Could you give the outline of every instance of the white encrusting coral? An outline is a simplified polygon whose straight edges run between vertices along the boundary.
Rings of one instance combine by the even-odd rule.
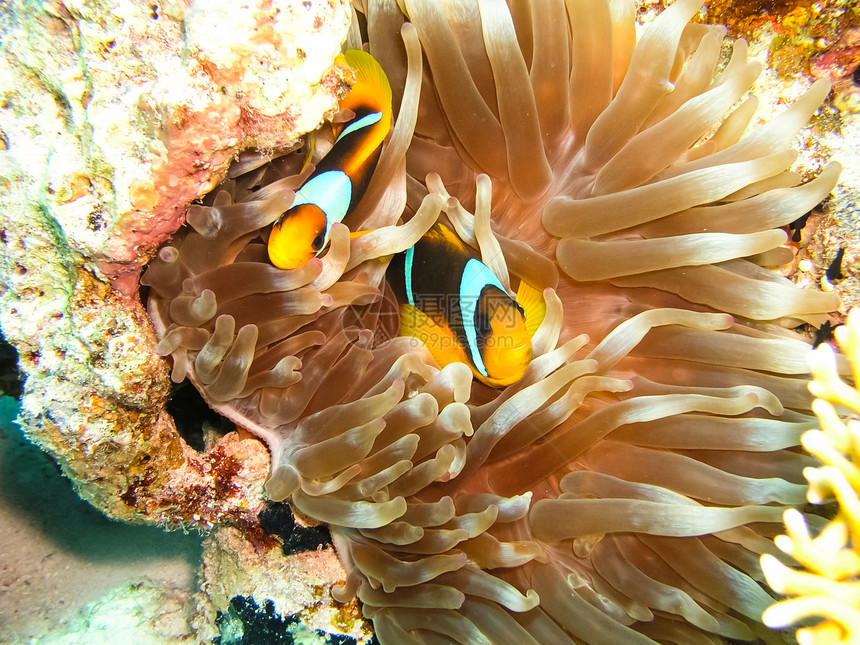
[[[316,128],[325,112],[335,109],[340,80],[329,72],[351,17],[345,2],[307,4],[297,1],[237,3],[170,2],[162,4],[124,0],[118,3],[9,4],[0,16],[4,37],[2,79],[4,88],[16,88],[16,96],[0,114],[0,127],[4,134],[3,177],[13,185],[5,193],[6,210],[27,212],[37,202],[74,252],[83,256],[130,296],[145,252],[164,241],[179,225],[185,205],[219,183],[236,153],[250,146],[266,149],[282,148],[307,131]]]

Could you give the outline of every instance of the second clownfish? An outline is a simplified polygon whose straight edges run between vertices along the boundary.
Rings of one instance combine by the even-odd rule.
[[[360,200],[367,188],[379,158],[382,144],[391,127],[392,111],[392,94],[387,78],[377,61],[369,54],[360,50],[347,50],[337,61],[353,70],[355,80],[350,91],[339,103],[340,110],[349,109],[354,113],[354,118],[344,125],[331,148],[296,194],[293,204],[274,224],[268,239],[268,253],[272,264],[283,269],[293,269],[303,265],[322,252],[328,243],[331,226],[336,222],[341,222]]]
[[[440,367],[457,361],[468,365],[478,380],[493,387],[511,385],[522,377],[532,357],[532,337],[543,320],[546,309],[542,294],[522,280],[516,298],[512,297],[489,267],[476,258],[448,228],[437,223],[412,247],[403,253],[395,255],[387,272],[388,281],[400,303],[400,334],[422,340]]]

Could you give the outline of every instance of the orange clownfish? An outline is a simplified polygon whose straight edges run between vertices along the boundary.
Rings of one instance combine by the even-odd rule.
[[[441,366],[454,362],[462,362],[468,365],[478,380],[493,387],[511,385],[522,377],[532,357],[532,337],[542,321],[546,311],[542,293],[521,280],[516,299],[510,295],[489,267],[476,258],[448,228],[437,223],[411,248],[394,256],[386,275],[400,303],[400,334],[421,339]]]
[[[360,50],[348,50],[338,58],[338,62],[350,68],[356,77],[351,90],[339,103],[340,109],[350,109],[355,117],[344,125],[330,150],[297,192],[293,204],[274,224],[268,239],[268,253],[272,264],[283,269],[293,269],[303,265],[323,250],[328,243],[331,224],[341,222],[360,200],[366,190],[379,158],[382,143],[390,129],[392,116],[392,93],[386,76],[377,61],[369,54]]]

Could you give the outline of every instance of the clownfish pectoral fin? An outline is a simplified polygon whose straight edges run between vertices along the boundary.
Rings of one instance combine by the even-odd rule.
[[[312,161],[313,153],[315,146],[316,137],[314,135],[310,135],[306,137],[306,151],[305,158],[302,165],[300,173],[301,174],[305,172]]]
[[[442,367],[454,362],[466,362],[465,356],[454,335],[450,330],[439,325],[414,305],[402,304],[400,308],[400,335],[416,338],[425,344],[438,365]]]
[[[525,327],[530,337],[534,335],[542,322],[546,314],[546,304],[542,292],[537,289],[522,279],[517,290],[516,301],[523,308],[525,319]]]

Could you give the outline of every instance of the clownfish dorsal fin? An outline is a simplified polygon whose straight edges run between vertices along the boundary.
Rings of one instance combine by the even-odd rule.
[[[465,355],[450,328],[440,326],[426,314],[413,305],[403,303],[400,307],[400,335],[416,338],[425,344],[436,362],[441,367],[454,362],[467,362]]]
[[[462,252],[466,252],[463,242],[446,226],[438,222],[431,227],[425,235],[428,239],[443,243],[448,246],[456,249]]]
[[[523,308],[525,317],[525,326],[529,336],[533,337],[543,320],[546,314],[546,304],[542,292],[532,286],[524,280],[520,280],[516,298],[517,303]]]
[[[316,136],[312,134],[306,137],[306,151],[304,160],[301,169],[300,174],[304,173],[312,162],[313,153],[315,148]]]

